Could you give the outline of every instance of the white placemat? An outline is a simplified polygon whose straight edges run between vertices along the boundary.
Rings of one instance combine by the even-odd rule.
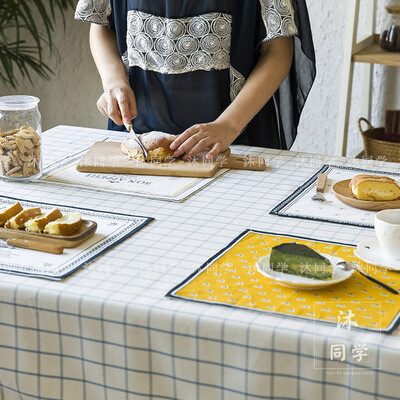
[[[270,214],[288,217],[330,222],[335,223],[370,228],[374,228],[374,219],[376,212],[358,209],[346,205],[337,199],[332,190],[333,185],[340,181],[350,179],[359,174],[365,174],[384,175],[399,181],[400,174],[342,166],[330,165],[325,165],[320,169],[314,175],[298,188],[289,196],[275,207],[271,210]],[[317,176],[321,173],[326,173],[328,177],[327,187],[324,194],[325,202],[321,202],[313,201],[312,198],[316,191]]]
[[[141,217],[107,212],[103,212],[80,208],[72,207],[65,207],[57,205],[57,206],[63,214],[70,212],[78,212],[82,214],[83,219],[95,221],[98,225],[95,235],[76,248],[65,248],[63,254],[58,255],[23,249],[8,246],[5,242],[0,240],[0,271],[52,279],[59,280],[91,262],[146,225],[154,219],[147,217]],[[25,208],[34,207],[40,207],[43,212],[48,211],[56,206],[48,203],[20,201],[21,205]],[[18,199],[2,196],[0,198],[0,204],[10,205],[15,203]]]
[[[162,176],[136,175],[114,174],[90,173],[82,173],[77,171],[76,167],[83,155],[81,154],[70,158],[65,162],[45,171],[45,173],[39,181],[41,182],[77,186],[86,189],[92,189],[98,191],[112,192],[118,194],[127,194],[135,196],[167,201],[182,202],[217,179],[228,171],[227,169],[219,170],[213,178],[170,177]]]
[[[86,134],[86,129],[82,129],[74,133],[75,139],[82,145],[67,153],[54,156],[46,152],[47,148],[45,145],[45,158],[46,162],[43,177],[37,181],[43,183],[73,186],[82,188],[119,194],[126,194],[134,196],[174,202],[181,202],[209,185],[217,179],[228,172],[228,169],[221,169],[211,178],[174,177],[162,176],[136,175],[92,173],[82,173],[77,171],[76,167],[83,156],[90,148],[94,141],[80,140],[82,136]],[[120,141],[124,139],[124,135],[119,134],[118,138],[114,133],[105,131],[108,136],[99,136],[96,141]]]

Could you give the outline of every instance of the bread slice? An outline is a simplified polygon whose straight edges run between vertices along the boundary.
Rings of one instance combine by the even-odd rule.
[[[363,175],[357,175],[350,181],[350,188],[357,199],[367,201],[391,201],[399,199],[400,195],[400,187],[394,179],[385,176]]]
[[[78,232],[82,225],[82,219],[81,214],[77,213],[69,213],[58,219],[47,224],[45,227],[43,232],[51,235],[55,235],[70,236]]]
[[[25,223],[29,220],[41,214],[41,212],[40,208],[30,208],[22,211],[15,216],[8,220],[4,226],[5,228],[10,229],[20,229],[25,228]]]
[[[27,231],[41,233],[44,229],[47,224],[60,218],[62,218],[62,214],[57,207],[54,209],[46,213],[40,215],[34,218],[29,220],[25,223],[25,227]]]
[[[22,205],[18,202],[14,204],[15,205],[4,207],[5,208],[0,208],[0,227],[3,227],[6,222],[10,219],[15,216],[23,210]]]

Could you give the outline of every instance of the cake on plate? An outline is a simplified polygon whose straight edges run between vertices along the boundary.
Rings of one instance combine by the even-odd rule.
[[[314,279],[327,280],[332,278],[333,274],[333,268],[330,261],[307,246],[294,243],[285,243],[272,248],[270,259],[270,267],[275,271]]]
[[[355,197],[360,200],[369,201],[392,201],[400,198],[400,188],[398,183],[393,179],[385,176],[365,175],[356,175],[350,182],[350,187]]]

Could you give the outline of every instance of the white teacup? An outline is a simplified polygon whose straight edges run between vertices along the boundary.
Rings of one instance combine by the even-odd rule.
[[[385,210],[378,213],[375,217],[375,232],[378,240],[381,247],[388,256],[395,259],[400,260],[400,209],[395,210]]]

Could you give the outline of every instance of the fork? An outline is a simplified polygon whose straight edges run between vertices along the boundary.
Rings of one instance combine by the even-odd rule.
[[[346,261],[345,261],[338,263],[336,266],[340,268],[345,271],[348,271],[355,270],[363,276],[369,280],[375,283],[385,289],[396,295],[399,294],[399,291],[389,286],[373,277],[369,274],[364,272],[355,265],[354,263]]]
[[[318,175],[316,190],[317,192],[312,198],[312,200],[319,201],[326,201],[323,195],[324,192],[326,187],[327,181],[327,175],[324,173],[322,173]]]

